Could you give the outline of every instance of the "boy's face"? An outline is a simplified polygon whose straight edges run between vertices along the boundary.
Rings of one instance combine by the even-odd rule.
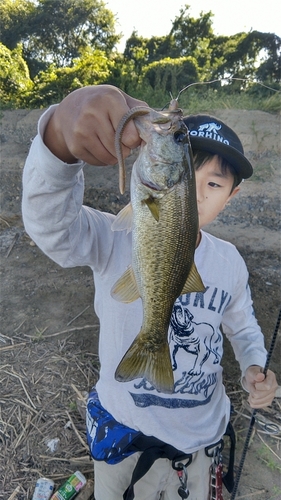
[[[240,190],[240,186],[236,186],[231,193],[234,180],[233,175],[228,170],[224,173],[222,173],[219,161],[216,155],[211,159],[213,160],[208,161],[202,166],[197,169],[195,173],[196,179],[197,200],[199,220],[199,229],[212,222],[223,209],[230,199]]]

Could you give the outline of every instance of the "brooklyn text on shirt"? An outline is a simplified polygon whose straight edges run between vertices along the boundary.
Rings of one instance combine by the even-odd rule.
[[[221,290],[217,287],[211,288],[207,285],[205,292],[200,292],[189,294],[185,294],[181,296],[181,303],[184,305],[191,305],[194,307],[199,307],[202,309],[207,309],[222,315],[229,304],[231,300],[232,296],[227,291]]]

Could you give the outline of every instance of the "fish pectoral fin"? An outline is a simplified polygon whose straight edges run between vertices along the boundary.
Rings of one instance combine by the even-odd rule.
[[[203,292],[205,291],[205,287],[200,276],[196,266],[194,262],[193,262],[192,266],[182,291],[181,294],[184,294],[194,292]]]
[[[120,302],[129,303],[137,300],[140,296],[137,285],[135,277],[133,270],[130,265],[125,272],[117,281],[113,286],[111,290],[111,296],[116,300]]]
[[[152,197],[150,197],[144,200],[145,205],[146,204],[154,218],[158,223],[159,219],[159,203]]]
[[[128,204],[118,213],[111,226],[112,231],[116,231],[127,230],[127,232],[130,232],[132,228],[132,220],[133,212],[131,202]]]
[[[122,359],[117,368],[115,374],[115,379],[120,382],[125,382],[139,378],[144,378],[153,385],[154,388],[163,393],[173,393],[174,387],[174,383],[173,372],[171,363],[169,347],[167,342],[158,347],[153,351],[151,343],[147,344],[140,340],[141,332],[135,340]]]

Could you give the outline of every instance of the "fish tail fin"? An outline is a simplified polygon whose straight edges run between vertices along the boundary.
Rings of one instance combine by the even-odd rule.
[[[121,382],[125,382],[142,377],[151,383],[158,391],[166,393],[172,393],[174,388],[174,381],[169,348],[168,343],[164,343],[157,347],[157,349],[152,350],[150,346],[144,344],[144,342],[139,340],[140,333],[123,357],[118,366],[115,373],[115,379]]]

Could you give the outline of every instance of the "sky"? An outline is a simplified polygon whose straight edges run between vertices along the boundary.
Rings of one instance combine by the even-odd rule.
[[[214,15],[212,19],[213,23],[212,25],[215,35],[225,35],[229,36],[242,31],[249,32],[251,29],[263,32],[270,32],[281,36],[280,5],[280,0],[214,0],[211,2],[207,0],[188,0],[181,2],[181,0],[104,0],[105,5],[113,12],[117,20],[116,25],[117,34],[122,32],[124,36],[118,46],[120,53],[124,50],[126,41],[130,36],[133,30],[137,31],[139,36],[149,38],[153,36],[163,36],[168,34],[171,28],[173,19],[179,15],[180,9],[186,4],[190,5],[189,12],[191,16],[196,18],[200,16],[200,12],[207,12],[211,11]]]

